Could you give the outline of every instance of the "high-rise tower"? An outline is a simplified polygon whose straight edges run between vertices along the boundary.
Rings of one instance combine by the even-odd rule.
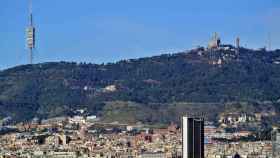
[[[26,34],[27,38],[26,36],[27,47],[29,51],[30,59],[30,64],[34,63],[33,62],[33,53],[35,46],[35,32],[36,30],[33,23],[33,19],[32,6],[32,2],[33,1],[29,0],[29,22],[28,26],[26,30]]]
[[[182,126],[183,150],[183,158],[204,158],[204,120],[203,118],[183,117],[182,120]]]

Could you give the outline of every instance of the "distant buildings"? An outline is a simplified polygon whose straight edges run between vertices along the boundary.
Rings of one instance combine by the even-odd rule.
[[[207,49],[205,51],[203,50],[198,52],[198,53],[201,57],[204,53],[204,56],[209,59],[208,60],[209,64],[221,66],[222,65],[226,62],[233,59],[237,59],[239,55],[240,49],[240,38],[238,37],[236,38],[235,43],[234,45],[230,44],[224,44],[221,42],[221,38],[219,37],[218,33],[215,33],[209,42],[208,45]]]
[[[166,156],[166,154],[164,153],[144,153],[138,156],[140,158],[165,158]]]
[[[204,120],[201,118],[183,117],[182,120],[182,132],[183,144],[182,142],[183,148],[183,158],[204,158]]]
[[[124,124],[96,122],[80,121],[73,123],[69,117],[65,118],[61,117],[42,121],[39,124],[35,122],[21,123],[17,125],[17,129],[13,131],[4,133],[0,135],[0,157],[61,157],[106,158],[182,158],[182,146],[183,144],[184,157],[191,158],[224,158],[226,157],[231,158],[239,156],[243,158],[279,158],[278,150],[280,134],[276,134],[273,141],[232,141],[239,137],[251,135],[248,131],[242,131],[228,132],[221,128],[217,127],[211,122],[205,122],[204,128],[204,120],[200,118],[184,117],[181,132],[176,124],[172,124],[168,127],[162,128],[158,128],[146,127],[140,124],[122,125]],[[274,152],[276,156],[272,157],[272,145],[274,148]],[[22,132],[20,128],[30,128]],[[208,143],[207,139],[213,139]],[[205,143],[203,141],[205,136]]]
[[[108,85],[110,86],[106,86],[104,89],[104,92],[115,92],[117,89],[116,85]]]
[[[242,123],[254,122],[256,121],[256,117],[253,115],[248,114],[244,113],[227,113],[229,114],[224,114],[220,116],[219,123],[227,125],[234,125]]]
[[[278,129],[274,129],[272,132],[272,143],[273,155],[274,157],[280,155],[280,130]]]
[[[208,50],[215,49],[219,49],[228,50],[234,48],[234,46],[230,45],[228,45],[222,44],[221,39],[218,34],[218,33],[215,32],[213,36],[209,42],[208,45]],[[240,47],[240,39],[238,36],[235,41],[235,49],[237,49],[237,51]]]
[[[212,49],[219,48],[221,43],[221,40],[217,33],[216,32],[210,41],[208,45],[208,49]]]

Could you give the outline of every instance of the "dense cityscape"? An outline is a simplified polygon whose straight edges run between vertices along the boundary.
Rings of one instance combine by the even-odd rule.
[[[265,120],[277,116],[277,110],[274,108],[269,108],[265,111],[259,112],[236,112],[230,111],[222,113],[218,116],[218,120],[212,121],[208,120],[201,115],[194,114],[194,116],[178,116],[181,120],[179,124],[173,123],[166,125],[146,124],[142,122],[132,123],[122,123],[117,121],[109,122],[102,119],[95,115],[91,115],[84,109],[75,110],[76,115],[43,119],[35,117],[30,121],[16,122],[10,117],[3,118],[1,121],[0,138],[0,156],[4,158],[11,158],[15,157],[30,158],[57,157],[57,158],[94,157],[99,158],[103,157],[108,158],[201,158],[236,158],[240,157],[245,158],[277,158],[280,154],[280,132],[276,126],[269,125],[264,131],[260,131],[260,127],[265,125]],[[220,67],[228,60],[239,54],[240,44],[240,39],[236,38],[236,47],[223,45],[216,32],[206,49],[198,48],[198,55],[202,56],[206,55],[209,60],[208,64]],[[103,89],[102,93],[111,93],[117,91],[116,85],[109,85]],[[218,56],[216,51],[225,51],[229,50],[233,53],[231,57],[218,52]],[[84,87],[84,91],[88,91],[88,87]]]
[[[280,133],[275,129],[274,133],[276,137],[269,140],[247,140],[243,138],[254,137],[250,131],[244,131],[228,132],[222,127],[226,125],[245,123],[251,119],[245,115],[239,116],[230,115],[220,120],[222,125],[218,127],[209,122],[199,119],[200,126],[197,130],[198,125],[190,126],[189,121],[193,118],[183,117],[183,123],[185,119],[189,122],[182,125],[171,124],[167,127],[155,128],[140,123],[132,125],[121,124],[117,122],[107,123],[103,123],[95,116],[82,117],[84,116],[64,117],[54,118],[46,120],[39,120],[35,118],[31,122],[25,123],[21,123],[11,126],[2,127],[2,133],[0,139],[0,153],[1,157],[58,157],[91,157],[124,158],[136,157],[143,158],[165,158],[187,157],[192,153],[197,157],[214,158],[234,157],[239,156],[247,158],[256,158],[277,157],[279,154],[279,141]],[[194,152],[189,152],[183,147],[183,143],[190,148],[189,144],[194,146]],[[187,156],[183,156],[183,149],[185,149],[186,154]],[[182,132],[185,133],[185,139],[182,138]],[[204,152],[195,151],[201,148]],[[196,131],[190,135],[188,135],[192,130]],[[194,118],[194,123],[198,119]],[[200,142],[198,144],[193,142]]]
[[[280,49],[272,49],[271,33],[264,47],[251,49],[247,48],[247,44],[239,35],[235,35],[233,44],[224,44],[218,33],[214,33],[208,42],[207,46],[198,46],[184,51],[134,59],[124,59],[116,62],[99,64],[71,62],[56,62],[36,63],[37,47],[37,27],[34,21],[32,1],[29,0],[28,23],[26,30],[26,45],[29,63],[0,71],[0,158],[280,158]],[[135,27],[143,28],[134,24],[125,29]],[[78,39],[80,46],[84,44],[82,39]],[[89,26],[94,28],[103,27],[104,23],[99,26]],[[89,24],[90,18],[85,18]]]
[[[280,145],[280,132],[277,127],[269,125],[272,129],[268,128],[264,131],[260,131],[259,127],[264,125],[264,120],[277,116],[277,109],[271,108],[272,109],[260,112],[227,112],[221,113],[216,121],[209,121],[200,115],[194,117],[190,116],[179,116],[181,120],[180,124],[172,123],[163,126],[147,124],[141,122],[125,124],[117,121],[109,122],[102,119],[95,115],[91,115],[84,109],[77,110],[73,116],[56,117],[45,119],[34,117],[32,121],[16,122],[10,117],[3,118],[1,121],[0,138],[0,155],[4,158],[11,158],[15,157],[32,158],[54,157],[63,158],[87,157],[106,158],[187,158],[236,158],[240,157],[245,158],[275,158],[279,157]],[[233,55],[238,55],[239,51],[240,39],[236,38],[236,46],[232,48],[226,45],[222,45],[216,32],[206,49],[197,53],[201,56],[200,52],[205,53],[209,59],[209,64],[220,67],[227,60],[233,57],[217,55],[217,51],[232,49]],[[109,85],[103,89],[103,93],[111,93],[117,91],[116,85]],[[83,89],[87,91],[88,87]]]

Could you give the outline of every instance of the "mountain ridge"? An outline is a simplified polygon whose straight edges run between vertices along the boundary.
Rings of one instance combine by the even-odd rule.
[[[136,59],[124,60],[115,63],[99,64],[92,64],[68,62],[51,62],[32,65],[25,65],[7,69],[0,72],[0,110],[5,112],[0,113],[1,118],[10,116],[14,118],[18,121],[31,119],[34,117],[40,117],[45,118],[66,115],[73,115],[75,110],[81,108],[86,108],[90,114],[105,115],[103,110],[107,103],[117,101],[132,102],[143,105],[146,108],[158,108],[153,106],[165,108],[165,104],[172,104],[177,102],[202,103],[207,103],[212,102],[216,103],[241,102],[259,102],[270,101],[276,104],[280,96],[280,50],[268,51],[264,49],[255,50],[243,48],[236,48],[230,45],[224,45],[216,49],[207,49],[202,47],[185,52]],[[145,116],[145,120],[149,120],[149,116]]]

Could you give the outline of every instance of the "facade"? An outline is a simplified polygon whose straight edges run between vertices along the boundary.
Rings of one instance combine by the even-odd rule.
[[[140,158],[166,158],[167,157],[165,153],[144,153],[138,156]]]
[[[276,157],[280,155],[280,130],[278,129],[276,129],[272,131],[272,148],[273,156]]]
[[[182,142],[183,148],[183,158],[204,158],[204,120],[201,118],[183,117],[182,120],[182,132],[183,144]]]

